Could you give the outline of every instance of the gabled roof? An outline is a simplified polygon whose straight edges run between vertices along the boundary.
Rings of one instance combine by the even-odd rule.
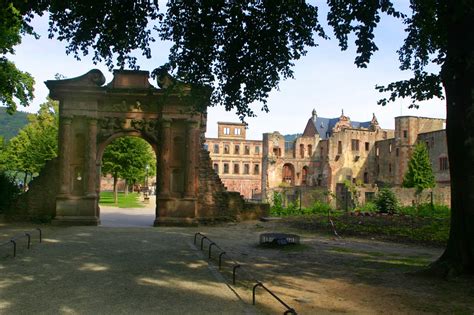
[[[320,139],[326,139],[332,135],[332,131],[334,127],[339,121],[341,117],[335,118],[327,118],[319,117],[315,115],[315,111],[313,111],[313,116],[308,121],[305,128],[303,133],[303,137],[312,137],[319,133]],[[350,123],[352,128],[370,128],[371,124],[371,121],[363,122],[351,121]]]

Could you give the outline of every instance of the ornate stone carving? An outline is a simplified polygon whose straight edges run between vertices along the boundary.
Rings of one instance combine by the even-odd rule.
[[[104,140],[114,134],[121,132],[138,131],[150,138],[156,140],[158,132],[159,124],[158,120],[154,119],[127,119],[116,117],[103,117],[98,120],[98,123],[100,130],[98,133],[98,137],[100,141]]]

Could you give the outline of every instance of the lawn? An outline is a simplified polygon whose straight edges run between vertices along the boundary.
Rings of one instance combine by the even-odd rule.
[[[100,192],[100,199],[99,204],[106,206],[117,206],[120,208],[140,208],[144,207],[143,203],[141,200],[139,193],[129,193],[126,195],[122,192],[118,192],[118,205],[114,204],[113,192]]]

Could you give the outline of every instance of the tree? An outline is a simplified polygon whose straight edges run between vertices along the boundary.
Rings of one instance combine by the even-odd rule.
[[[58,112],[58,103],[49,99],[48,101],[40,105],[38,113],[29,116],[29,122],[25,127],[20,130],[19,134],[10,140],[7,144],[5,148],[0,154],[0,160],[3,170],[15,172],[23,172],[25,177],[23,182],[27,184],[27,177],[39,172],[44,166],[47,161],[57,156],[58,146],[58,125],[59,121]]]
[[[269,91],[277,86],[281,78],[292,77],[292,63],[306,53],[306,46],[315,46],[313,32],[323,38],[327,38],[318,21],[317,8],[302,1],[213,1],[169,0],[166,14],[159,13],[156,2],[110,1],[66,1],[52,0],[48,1],[10,1],[22,16],[24,29],[32,13],[50,12],[50,35],[68,41],[67,52],[75,54],[78,58],[93,49],[95,61],[105,60],[111,67],[116,56],[118,66],[136,66],[132,51],[139,48],[147,57],[151,56],[149,45],[154,39],[147,24],[159,20],[155,28],[162,39],[174,41],[168,66],[181,80],[191,83],[211,83],[213,104],[224,104],[227,110],[235,108],[241,118],[253,114],[249,104],[254,101],[263,101],[263,110],[268,110],[265,101]],[[450,236],[445,253],[432,267],[443,274],[474,272],[474,130],[474,92],[474,0],[410,0],[411,14],[403,14],[395,9],[391,0],[366,1],[348,0],[328,0],[329,9],[328,21],[342,50],[347,49],[349,39],[354,38],[357,51],[355,62],[358,67],[367,67],[371,57],[377,50],[374,33],[382,14],[402,19],[406,26],[407,37],[399,51],[400,69],[412,72],[412,78],[377,87],[380,92],[390,92],[389,97],[379,101],[383,105],[400,97],[412,98],[412,106],[417,106],[417,102],[435,97],[447,97],[447,136],[451,181],[452,214]],[[433,70],[432,64],[439,66],[441,71]],[[12,23],[14,31],[18,29],[18,23]]]
[[[143,180],[147,174],[147,166],[148,168],[148,175],[151,176],[156,173],[156,159],[149,144],[144,140],[140,138],[128,137],[123,137],[116,139],[107,146],[103,154],[102,169],[102,174],[112,174],[114,181],[114,202],[118,204],[118,193],[117,184],[119,178],[125,179],[126,182],[133,184]],[[124,191],[129,191],[126,187]]]
[[[419,142],[416,145],[410,160],[408,164],[408,168],[403,181],[402,186],[408,188],[416,188],[417,192],[420,192],[424,189],[428,188],[432,188],[436,185],[427,148],[424,143]]]

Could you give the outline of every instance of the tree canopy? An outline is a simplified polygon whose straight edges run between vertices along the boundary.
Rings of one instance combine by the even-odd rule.
[[[29,122],[25,127],[20,130],[19,134],[11,139],[6,145],[4,150],[0,154],[0,164],[2,169],[7,171],[20,172],[31,175],[39,172],[44,166],[47,161],[57,156],[58,146],[58,103],[49,99],[48,101],[40,105],[38,113],[28,116]]]
[[[419,142],[415,147],[410,160],[408,164],[408,168],[403,181],[403,187],[412,188],[416,188],[418,192],[423,190],[423,189],[435,187],[435,180],[427,148],[424,143]]]

